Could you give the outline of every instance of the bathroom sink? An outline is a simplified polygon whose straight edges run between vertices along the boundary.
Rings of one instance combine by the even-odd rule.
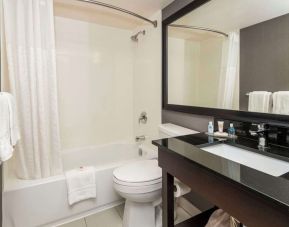
[[[274,176],[279,176],[289,172],[289,162],[284,161],[276,159],[263,155],[252,152],[245,149],[240,148],[225,144],[220,144],[201,148],[204,150],[215,155],[219,156],[238,163],[265,173]]]

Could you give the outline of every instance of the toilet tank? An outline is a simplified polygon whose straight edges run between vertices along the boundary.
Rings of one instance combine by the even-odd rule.
[[[193,134],[200,133],[197,131],[193,130],[177,125],[170,123],[166,123],[164,124],[160,124],[158,128],[159,128],[159,139],[174,137],[179,136]]]

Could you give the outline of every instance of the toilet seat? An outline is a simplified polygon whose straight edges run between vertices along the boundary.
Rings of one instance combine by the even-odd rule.
[[[116,190],[123,193],[136,194],[141,194],[148,193],[159,190],[162,188],[162,184],[161,182],[159,183],[148,185],[134,186],[130,186],[119,184],[115,182],[114,181],[114,186]]]
[[[157,184],[162,182],[162,178],[159,178],[154,180],[142,182],[129,182],[120,180],[114,176],[113,178],[114,182],[120,185],[133,187],[146,186]]]
[[[161,189],[162,185],[162,171],[158,164],[157,160],[141,160],[143,161],[138,161],[118,168],[114,170],[113,174],[113,178],[116,188],[120,191],[127,193],[146,193]]]

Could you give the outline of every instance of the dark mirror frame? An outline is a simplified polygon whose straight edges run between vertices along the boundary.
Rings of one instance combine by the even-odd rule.
[[[182,8],[169,16],[162,21],[162,106],[164,110],[167,110],[192,114],[210,116],[223,119],[233,120],[247,122],[253,122],[257,123],[260,122],[265,123],[269,123],[280,126],[289,127],[289,115],[285,115],[271,114],[252,112],[222,109],[201,107],[194,106],[190,106],[171,104],[168,103],[168,25],[178,19],[191,12],[206,3],[212,0],[196,0],[192,1]]]

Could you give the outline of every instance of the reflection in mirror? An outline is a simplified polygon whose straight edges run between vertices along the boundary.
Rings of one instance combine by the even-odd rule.
[[[226,109],[279,114],[289,114],[289,1],[279,0],[267,0],[265,5],[263,0],[211,0],[211,1],[174,22],[167,27],[168,33],[168,104]]]

